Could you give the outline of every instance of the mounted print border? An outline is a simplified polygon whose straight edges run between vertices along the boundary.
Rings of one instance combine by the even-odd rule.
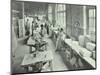
[[[71,4],[63,3],[56,3],[29,1],[23,1],[11,0],[11,74],[29,74],[40,73],[59,72],[73,71],[84,70],[95,70],[97,67],[97,52],[97,28],[96,30],[97,24],[97,10],[96,6],[92,5]]]

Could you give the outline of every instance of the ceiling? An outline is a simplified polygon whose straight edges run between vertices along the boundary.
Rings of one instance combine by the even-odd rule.
[[[46,13],[46,12],[48,8],[47,9],[48,4],[47,3],[35,2],[25,2],[15,1],[17,2],[12,2],[12,9],[15,10],[22,12],[22,10],[23,6],[22,6],[24,2],[24,9],[25,15],[26,13],[29,14],[37,14],[35,13],[40,14]]]

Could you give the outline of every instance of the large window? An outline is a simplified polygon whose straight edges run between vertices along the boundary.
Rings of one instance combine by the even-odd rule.
[[[56,17],[55,15],[56,19],[56,25],[58,25],[63,28],[64,28],[65,31],[66,25],[66,5],[62,4],[56,4],[56,10],[55,8],[56,12],[55,11]]]
[[[96,22],[95,24],[96,18],[95,13],[95,9],[89,9],[89,34],[93,33],[94,31],[95,33],[95,28]]]
[[[48,4],[48,19],[52,24],[52,4]]]
[[[88,34],[93,42],[95,42],[96,36],[96,31],[95,33],[96,29],[95,31],[96,27],[96,12],[95,14],[96,10],[95,8],[89,8],[88,11],[88,29],[87,27],[88,31]]]
[[[52,24],[53,19],[55,21],[55,25],[56,27],[59,26],[65,29],[63,30],[66,31],[66,5],[64,4],[48,4],[48,19]],[[53,10],[54,9],[56,10]],[[54,15],[54,13],[55,13],[55,14]]]

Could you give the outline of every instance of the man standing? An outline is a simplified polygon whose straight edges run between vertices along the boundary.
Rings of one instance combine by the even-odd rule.
[[[45,27],[44,27],[42,23],[40,31],[40,35],[43,37],[47,34],[46,31]]]
[[[30,27],[29,20],[28,18],[25,26],[25,31],[26,31],[25,35],[29,35],[30,33]]]

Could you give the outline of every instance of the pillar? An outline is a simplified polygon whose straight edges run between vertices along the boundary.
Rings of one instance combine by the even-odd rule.
[[[22,2],[22,16],[23,24],[22,22],[23,26],[22,24],[23,28],[23,38],[25,35],[25,26],[24,25],[25,23],[24,14],[25,16],[24,11],[24,2]]]
[[[56,20],[55,19],[55,4],[52,4],[52,23],[55,27]]]
[[[83,35],[87,35],[86,34],[87,22],[87,17],[86,6],[83,6],[83,32],[84,30]]]

